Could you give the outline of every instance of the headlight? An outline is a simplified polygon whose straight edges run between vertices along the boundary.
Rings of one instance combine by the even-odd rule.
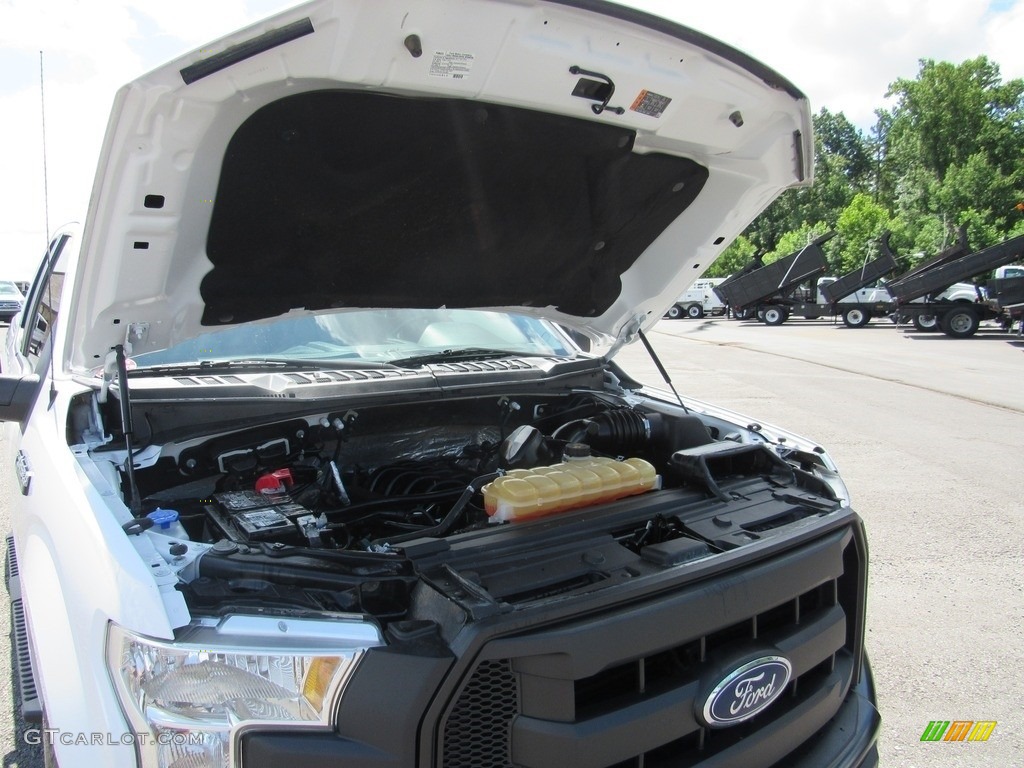
[[[111,623],[108,634],[107,661],[122,707],[132,726],[141,764],[147,768],[229,768],[237,732],[248,727],[328,727],[336,700],[366,649],[383,643],[377,627],[357,620],[316,620],[234,616],[223,619],[196,622],[172,642],[143,637]]]

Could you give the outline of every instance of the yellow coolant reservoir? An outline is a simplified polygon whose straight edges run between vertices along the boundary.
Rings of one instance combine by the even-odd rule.
[[[526,470],[522,469],[512,470],[482,488],[486,510],[491,522],[500,522],[533,519],[560,512],[642,493],[657,487],[659,479],[653,465],[643,459],[631,458],[622,461],[601,457],[590,457],[582,459],[572,459],[558,464]]]

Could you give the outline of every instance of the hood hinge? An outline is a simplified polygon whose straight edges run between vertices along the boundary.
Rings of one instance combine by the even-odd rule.
[[[643,323],[647,318],[647,314],[638,314],[625,322],[617,334],[615,342],[604,356],[605,361],[611,360],[622,347],[636,341],[642,328]]]
[[[132,353],[134,345],[143,343],[147,340],[150,327],[150,322],[134,322],[127,325],[124,343],[125,350],[128,354]]]

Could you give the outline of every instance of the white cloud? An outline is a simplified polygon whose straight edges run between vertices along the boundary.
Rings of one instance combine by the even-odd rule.
[[[198,46],[248,24],[255,20],[247,12],[244,0],[176,0],[169,2],[165,0],[121,0],[125,5],[148,17],[158,24],[162,32],[193,47]]]
[[[1002,74],[1005,79],[1024,77],[1024,2],[1019,1],[1007,11],[989,20],[985,28],[986,37],[990,58],[1000,64]]]
[[[895,79],[917,77],[920,58],[958,62],[984,54],[1001,65],[1004,78],[1024,77],[1024,29],[1024,3],[1019,0],[1006,13],[992,14],[989,0],[958,0],[954,3],[915,0],[893,3],[889,0],[862,0],[856,3],[827,0],[787,0],[783,2],[736,0],[713,3],[679,2],[675,0],[634,0],[633,4],[716,37],[758,58],[791,80],[808,95],[815,110],[824,107],[842,113],[865,129],[874,122],[873,110],[884,105],[884,94]]]
[[[42,151],[39,124],[39,50],[45,52],[50,228],[83,213],[113,93],[123,83],[171,58],[292,4],[289,0],[0,0],[0,179],[0,276],[28,277],[45,243],[43,218]],[[919,58],[958,62],[984,54],[999,64],[1004,79],[1024,76],[1024,0],[960,0],[956,2],[868,0],[854,3],[831,0],[726,0],[698,3],[685,0],[633,0],[630,4],[674,20],[729,43],[772,66],[807,93],[814,109],[842,111],[860,127],[869,127],[891,81],[916,77]]]

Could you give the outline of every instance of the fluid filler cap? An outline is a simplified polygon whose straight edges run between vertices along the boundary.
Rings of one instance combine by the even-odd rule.
[[[563,452],[563,459],[567,461],[575,459],[587,459],[591,457],[591,450],[589,445],[577,442],[570,442],[565,445]]]
[[[152,520],[155,527],[160,530],[167,531],[171,525],[179,521],[179,513],[174,510],[158,508],[148,514],[147,517]]]

